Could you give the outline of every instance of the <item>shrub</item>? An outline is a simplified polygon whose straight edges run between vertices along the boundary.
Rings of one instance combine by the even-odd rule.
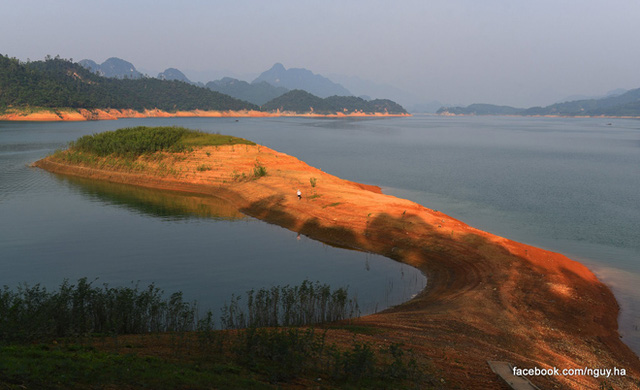
[[[83,136],[70,144],[70,149],[91,153],[100,156],[114,155],[122,157],[135,157],[145,154],[154,153],[160,151],[181,152],[186,151],[195,146],[224,145],[244,144],[249,145],[255,145],[253,142],[235,137],[216,134],[211,134],[180,127],[141,127],[127,128],[90,135]]]
[[[254,173],[254,177],[259,178],[267,175],[267,168],[259,164],[261,163],[258,162],[257,161],[253,170]]]

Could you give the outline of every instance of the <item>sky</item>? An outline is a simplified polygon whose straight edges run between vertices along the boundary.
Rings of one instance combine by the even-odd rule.
[[[289,68],[306,68],[318,74],[352,76],[401,89],[419,101],[437,100],[446,104],[488,103],[524,107],[552,104],[572,95],[600,95],[617,88],[631,89],[640,87],[640,1],[636,0],[352,0],[273,0],[267,1],[147,0],[105,1],[83,0],[0,0],[0,53],[26,61],[43,59],[47,54],[75,60],[90,59],[100,63],[110,57],[123,58],[140,69],[158,72],[170,67],[178,68],[195,81],[206,81],[204,74],[225,74],[242,77],[255,76],[278,62]]]

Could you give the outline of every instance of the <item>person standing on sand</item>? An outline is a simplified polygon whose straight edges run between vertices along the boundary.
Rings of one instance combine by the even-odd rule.
[[[298,199],[301,200],[301,192],[298,188],[297,193]]]

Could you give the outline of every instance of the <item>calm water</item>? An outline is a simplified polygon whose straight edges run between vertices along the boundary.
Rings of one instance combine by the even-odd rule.
[[[122,282],[139,278],[135,272],[142,272],[146,281],[150,266],[168,263],[184,271],[186,258],[194,262],[193,267],[210,266],[212,276],[217,271],[211,260],[199,260],[222,244],[206,240],[232,228],[249,227],[230,236],[252,242],[271,235],[282,236],[282,242],[274,246],[285,253],[308,241],[317,248],[304,249],[296,262],[316,252],[336,250],[304,239],[296,240],[295,234],[252,220],[233,222],[208,218],[162,216],[128,205],[43,172],[23,167],[26,162],[33,161],[83,134],[136,125],[178,125],[244,137],[294,156],[318,168],[346,179],[382,186],[385,193],[407,198],[460,219],[473,226],[526,243],[561,252],[588,265],[612,287],[622,306],[621,328],[626,342],[640,352],[640,294],[635,287],[640,281],[640,120],[482,117],[455,118],[428,116],[409,118],[343,120],[291,118],[247,119],[218,119],[202,118],[123,120],[108,122],[49,124],[20,124],[0,123],[0,212],[4,219],[0,232],[0,253],[11,253],[12,262],[23,264],[25,250],[43,264],[42,277],[50,275],[49,256],[69,263],[69,270],[75,270],[83,262],[98,258],[108,263],[136,249],[136,258],[145,264],[137,271],[112,267]],[[156,259],[162,253],[146,254],[143,243],[152,248],[159,243],[171,248],[170,237],[198,246],[197,256],[183,254],[187,246],[181,246],[162,262]],[[368,280],[374,268],[370,254],[368,267],[362,259],[347,283],[354,287],[359,271]],[[88,249],[81,256],[64,253],[61,248],[76,247],[77,242]],[[327,262],[337,257],[338,250],[323,257]],[[168,278],[166,271],[156,270],[156,278]],[[33,275],[33,270],[24,265],[23,275]],[[383,280],[374,290],[392,283]],[[246,245],[229,248],[231,253]],[[111,257],[103,252],[118,250]],[[9,267],[15,275],[18,264]]]
[[[244,216],[223,201],[210,198],[158,191],[55,175],[27,165],[82,135],[119,127],[147,123],[143,121],[84,123],[0,123],[0,284],[14,287],[23,282],[55,288],[66,278],[74,281],[82,277],[97,278],[97,285],[126,286],[139,282],[142,288],[152,282],[167,292],[182,290],[187,300],[197,300],[203,310],[211,308],[215,313],[233,294],[242,295],[249,289],[282,285],[297,285],[306,279],[328,283],[335,287],[348,287],[351,296],[356,297],[362,311],[369,313],[403,302],[425,287],[426,279],[418,270],[377,255],[331,247],[279,227]]]

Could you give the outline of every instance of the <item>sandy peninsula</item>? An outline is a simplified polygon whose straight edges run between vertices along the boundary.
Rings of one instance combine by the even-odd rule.
[[[383,194],[378,187],[350,182],[321,171],[293,157],[262,146],[236,145],[200,147],[178,159],[165,158],[161,161],[139,158],[144,170],[137,172],[70,164],[51,156],[39,161],[35,165],[52,172],[141,186],[217,196],[228,200],[244,213],[331,244],[377,253],[418,268],[428,277],[427,288],[412,300],[389,310],[354,320],[357,324],[373,326],[380,330],[368,338],[373,342],[401,342],[418,352],[440,374],[443,388],[496,389],[507,388],[489,368],[487,360],[507,361],[518,367],[572,369],[579,368],[624,369],[627,375],[595,378],[591,376],[534,376],[529,379],[541,388],[599,389],[603,382],[619,389],[637,388],[640,372],[640,360],[620,339],[617,329],[618,306],[612,292],[586,267],[562,255],[519,243],[476,229],[446,215],[410,201]],[[256,166],[266,167],[267,176],[254,177],[253,171]],[[299,188],[303,194],[300,201],[295,193]],[[168,161],[172,161],[170,173],[166,167]]]
[[[303,114],[287,111],[266,112],[253,110],[231,111],[216,111],[198,110],[169,112],[157,109],[150,109],[139,111],[128,109],[73,109],[69,108],[55,109],[40,108],[27,110],[19,109],[10,109],[0,115],[0,121],[77,121],[100,120],[114,120],[126,118],[163,118],[186,117],[203,117],[207,118],[232,117],[240,118],[245,117],[313,117],[334,118],[357,117],[382,117],[411,116],[408,114],[370,113],[358,112],[329,114],[307,113]]]

